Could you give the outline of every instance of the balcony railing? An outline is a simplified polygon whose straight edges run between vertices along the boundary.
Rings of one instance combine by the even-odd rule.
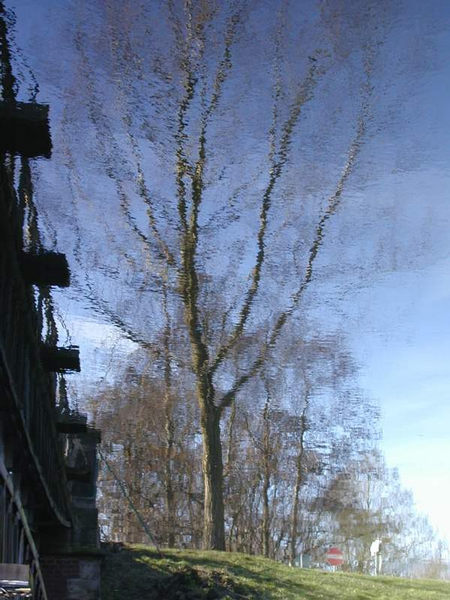
[[[22,227],[16,192],[8,168],[2,163],[0,169],[0,237],[1,241],[0,264],[0,362],[2,384],[6,391],[9,408],[15,411],[18,437],[25,453],[30,457],[52,510],[62,525],[70,526],[70,519],[63,457],[56,427],[55,410],[56,375],[43,369],[41,354],[42,343],[40,338],[42,317],[36,309],[32,286],[26,283],[22,272],[20,260],[22,249]]]

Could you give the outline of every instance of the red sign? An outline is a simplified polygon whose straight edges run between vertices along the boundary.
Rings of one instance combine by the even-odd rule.
[[[326,559],[329,564],[333,566],[338,566],[342,564],[343,564],[344,560],[342,551],[339,548],[335,547],[331,547],[328,551],[326,555]]]

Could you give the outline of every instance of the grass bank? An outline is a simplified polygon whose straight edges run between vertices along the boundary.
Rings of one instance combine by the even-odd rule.
[[[450,583],[431,580],[411,580],[389,577],[375,577],[292,568],[264,558],[232,553],[167,550],[159,557],[154,549],[144,546],[125,546],[120,552],[106,552],[103,580],[102,597],[109,600],[220,600],[241,600],[245,599],[274,600],[450,600]]]

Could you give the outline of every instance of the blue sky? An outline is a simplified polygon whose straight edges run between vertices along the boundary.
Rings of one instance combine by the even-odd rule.
[[[383,446],[389,464],[398,466],[404,486],[412,488],[419,509],[429,514],[434,526],[438,527],[443,535],[450,539],[450,517],[448,511],[448,499],[450,492],[450,471],[447,464],[450,451],[449,425],[450,421],[450,280],[450,257],[421,271],[416,271],[403,278],[397,276],[395,281],[387,281],[370,291],[372,297],[381,297],[387,306],[381,322],[377,323],[377,315],[369,313],[371,326],[379,331],[366,337],[362,345],[359,339],[360,331],[355,337],[354,342],[364,365],[362,385],[380,400],[382,408]],[[404,310],[405,303],[408,307],[407,316]],[[407,300],[402,304],[402,297]],[[389,335],[390,330],[396,333]]]
[[[450,273],[450,102],[450,3],[445,0],[410,0],[386,4],[396,8],[382,52],[381,66],[376,75],[375,125],[337,216],[330,223],[317,265],[314,300],[320,299],[313,315],[324,323],[324,330],[341,327],[347,334],[352,350],[361,365],[361,384],[382,408],[383,446],[390,467],[398,466],[404,486],[412,488],[419,508],[429,514],[432,521],[450,541],[450,519],[446,500],[450,495],[450,477],[446,459],[450,454]],[[93,2],[10,0],[7,4],[17,12],[17,38],[41,85],[40,100],[51,103],[55,124],[61,125],[63,104],[77,92],[77,73],[72,68],[74,26],[67,14],[77,13],[78,25],[84,27]],[[334,171],[339,172],[340,139],[327,134],[328,124],[312,111],[306,117],[304,128],[320,126],[318,136],[337,151],[331,162],[316,166],[324,147],[304,149],[308,159],[306,167],[293,168],[285,177],[288,191],[295,180],[309,175],[312,188],[316,179],[332,187]],[[123,347],[114,332],[81,311],[72,319],[74,341],[90,346],[93,341]],[[52,165],[41,165],[42,188],[55,181],[54,189],[48,189],[48,200],[56,216],[60,208],[61,172],[64,166],[61,160],[58,171],[52,171]],[[96,171],[86,171],[86,187],[92,195],[112,194],[109,181],[95,187]],[[309,16],[317,14],[316,2],[300,3]],[[249,136],[245,153],[260,152]],[[250,96],[254,107],[253,120],[259,115],[259,98]],[[107,41],[95,38],[95,26],[90,29],[95,49]],[[342,105],[342,113],[351,112],[352,94]],[[88,228],[96,221],[95,206],[90,206]],[[62,250],[70,236],[61,231],[59,242]],[[265,2],[263,16],[270,10],[275,2]],[[98,79],[107,84],[100,66]]]

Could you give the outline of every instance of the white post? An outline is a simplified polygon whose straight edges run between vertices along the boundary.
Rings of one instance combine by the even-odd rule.
[[[382,541],[379,539],[377,539],[372,542],[370,549],[371,556],[374,561],[374,575],[379,575],[381,572],[382,558],[381,553],[381,549]]]
[[[376,575],[382,574],[381,573],[382,561],[382,556],[380,551],[379,551],[376,556]]]

